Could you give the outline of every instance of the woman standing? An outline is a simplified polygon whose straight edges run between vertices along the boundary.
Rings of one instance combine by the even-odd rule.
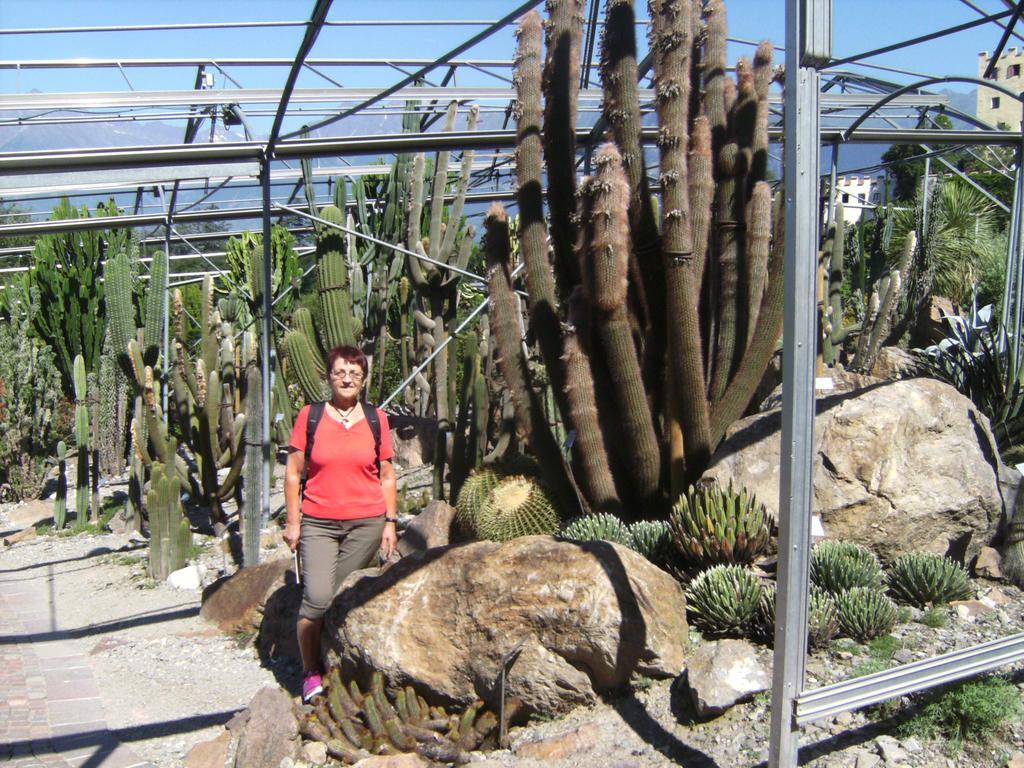
[[[322,691],[321,633],[324,613],[341,583],[352,572],[369,565],[378,549],[388,559],[397,545],[397,483],[392,463],[393,451],[386,414],[379,410],[379,447],[360,397],[368,366],[366,356],[356,347],[342,346],[331,350],[326,361],[331,395],[315,428],[312,450],[307,452],[307,429],[312,406],[305,406],[297,416],[290,441],[285,483],[286,523],[284,538],[293,551],[300,547],[303,595],[296,631],[303,665],[303,698],[305,702]]]

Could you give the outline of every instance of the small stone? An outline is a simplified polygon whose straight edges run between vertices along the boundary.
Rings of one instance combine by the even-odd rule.
[[[903,749],[910,754],[916,754],[922,750],[922,745],[916,737],[911,736],[900,742]]]
[[[983,600],[996,606],[1002,606],[1013,602],[1014,601],[998,588],[993,588],[984,596]]]
[[[184,763],[185,768],[223,768],[227,759],[232,736],[230,732],[225,730],[215,738],[199,743],[192,747],[185,758]]]
[[[909,649],[904,648],[896,651],[893,655],[893,659],[900,664],[906,664],[914,660],[915,655],[913,651]]]
[[[197,590],[201,587],[202,579],[201,575],[197,566],[193,564],[172,572],[167,579],[168,585],[180,590]]]
[[[591,745],[597,742],[600,736],[600,729],[595,725],[584,725],[578,729],[543,740],[521,743],[514,748],[514,753],[521,759],[556,760],[565,759],[587,751]]]
[[[704,645],[689,659],[686,673],[691,699],[700,718],[721,714],[737,703],[751,698],[756,694],[767,689],[771,681],[769,675],[758,659],[756,651],[749,643],[741,640],[722,640]]]
[[[834,719],[835,724],[844,726],[848,726],[854,722],[854,717],[853,713],[846,711],[838,714]]]
[[[883,760],[888,764],[894,764],[906,759],[907,753],[902,749],[898,740],[890,736],[878,736],[875,742],[878,751]]]
[[[353,768],[427,768],[430,764],[426,760],[416,753],[406,753],[397,755],[388,755],[374,756],[361,760],[354,764]]]
[[[1019,751],[1011,755],[1006,764],[1006,768],[1024,768],[1024,752]]]
[[[866,750],[859,750],[855,753],[856,757],[854,764],[855,768],[876,768],[881,762],[881,758],[877,755]]]
[[[993,608],[978,600],[966,600],[962,601],[954,601],[949,604],[955,609],[960,618],[972,622],[979,617],[984,616],[992,612]]]
[[[315,765],[324,765],[327,761],[327,748],[324,743],[317,741],[312,741],[304,744],[302,751],[302,757],[306,760]]]
[[[1002,580],[1001,561],[1001,557],[998,551],[991,547],[983,547],[979,552],[974,565],[974,571],[976,576],[996,580]]]

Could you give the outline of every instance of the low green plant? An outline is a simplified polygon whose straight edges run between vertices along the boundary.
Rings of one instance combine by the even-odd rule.
[[[948,622],[948,612],[944,607],[936,606],[927,610],[919,617],[918,622],[930,628],[936,629],[945,627]]]
[[[846,590],[858,587],[877,589],[882,588],[882,570],[878,558],[864,546],[849,541],[825,540],[816,545],[812,552],[810,567],[810,582],[835,595]]]
[[[885,634],[870,639],[866,644],[871,658],[890,661],[901,646],[901,643],[897,638],[890,634]]]
[[[850,680],[878,673],[889,669],[892,665],[889,661],[877,658],[872,658],[854,665],[844,679]]]
[[[737,493],[730,482],[726,489],[716,484],[689,487],[688,491],[680,497],[673,507],[670,516],[670,527],[676,547],[686,561],[697,566],[720,564],[749,564],[764,550],[769,542],[774,522],[763,504],[744,489]]]
[[[909,553],[896,558],[891,565],[887,577],[888,590],[896,600],[921,608],[944,604],[954,600],[964,600],[974,596],[966,568],[949,558],[930,553]]]
[[[900,735],[944,739],[952,753],[959,752],[965,742],[981,743],[987,740],[1005,724],[1020,719],[1024,712],[1018,687],[1005,677],[995,676],[965,681],[927,693],[915,715],[900,727]]]
[[[628,526],[615,516],[607,513],[598,513],[579,517],[569,523],[560,533],[561,538],[579,541],[601,540],[623,545],[632,549],[637,548]]]
[[[690,620],[695,626],[709,636],[748,636],[753,629],[762,594],[762,584],[756,575],[748,568],[732,565],[718,565],[700,573],[690,584],[686,590],[687,608]]]
[[[897,610],[895,603],[882,592],[866,587],[854,587],[835,595],[840,633],[860,642],[865,642],[888,633],[895,625]]]

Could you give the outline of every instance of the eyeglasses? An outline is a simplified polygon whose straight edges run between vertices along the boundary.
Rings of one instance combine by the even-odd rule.
[[[355,383],[361,382],[363,378],[363,373],[356,371],[336,370],[329,373],[330,378],[343,381],[343,380],[347,379]]]

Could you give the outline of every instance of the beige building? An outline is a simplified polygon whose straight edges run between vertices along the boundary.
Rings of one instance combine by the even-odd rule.
[[[1022,103],[997,91],[979,86],[977,90],[977,101],[976,116],[981,120],[995,127],[1002,124],[1012,130],[1019,130],[1022,117]],[[1000,56],[992,75],[989,79],[993,80],[1017,93],[1024,91],[1024,49],[1010,47]],[[978,76],[982,78],[991,59],[987,51],[979,54]]]
[[[883,202],[883,194],[885,187],[885,177],[883,173],[873,177],[865,175],[839,176],[836,181],[837,197],[843,204],[843,216],[845,224],[855,224],[862,218],[872,218],[876,207]]]

